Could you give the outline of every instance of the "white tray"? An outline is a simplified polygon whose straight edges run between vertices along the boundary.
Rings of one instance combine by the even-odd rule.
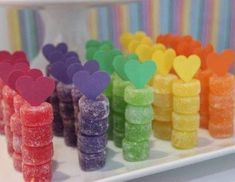
[[[54,147],[55,151],[54,158],[55,169],[53,181],[60,182],[97,181],[107,182],[120,181],[134,179],[143,176],[149,175],[192,164],[233,153],[235,153],[235,138],[221,139],[214,139],[209,136],[206,130],[199,129],[199,144],[197,148],[190,150],[176,150],[171,146],[170,142],[162,141],[152,137],[151,140],[151,152],[150,157],[147,161],[139,162],[128,162],[123,160],[121,149],[114,146],[112,142],[109,142],[108,147],[108,155],[107,162],[104,168],[95,172],[83,172],[79,169],[77,150],[73,148],[67,147],[64,144],[63,138],[54,137]],[[8,156],[4,137],[0,135],[0,181],[15,182],[23,181],[22,175],[14,170],[11,158]]]

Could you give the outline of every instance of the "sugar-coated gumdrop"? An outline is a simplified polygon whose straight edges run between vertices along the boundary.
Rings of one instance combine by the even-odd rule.
[[[121,132],[113,130],[113,139],[115,146],[121,148],[122,146],[122,142],[125,136],[125,133],[123,132]]]
[[[207,93],[200,93],[200,113],[207,114],[209,113],[209,94]]]
[[[200,100],[199,96],[189,97],[180,97],[174,96],[173,99],[173,110],[176,112],[184,114],[194,114],[198,112],[200,108]]]
[[[124,81],[120,78],[118,77],[114,79],[113,83],[113,87],[112,92],[113,96],[117,96],[124,97],[124,92],[125,88],[131,83],[128,81]]]
[[[64,127],[63,125],[63,121],[59,113],[55,114],[54,115],[54,119],[53,124],[52,128],[53,126],[53,132],[55,136],[63,136],[63,131]]]
[[[143,106],[150,105],[153,101],[154,100],[153,95],[153,91],[152,87],[147,86],[141,89],[137,89],[132,86],[127,86],[125,90],[124,100],[129,104],[137,106]]]
[[[199,114],[179,114],[175,112],[172,113],[172,118],[173,128],[179,131],[194,131],[198,129],[199,128],[199,124],[200,116]]]
[[[62,102],[59,103],[60,114],[63,120],[68,119],[73,119],[74,121],[74,108],[72,103]]]
[[[25,103],[25,100],[19,95],[18,94],[14,96],[13,101],[14,109],[15,113],[19,113],[20,111],[21,105],[22,107]]]
[[[159,107],[172,107],[173,105],[173,98],[172,94],[159,94],[155,93],[154,96],[154,101],[153,105]]]
[[[209,89],[209,80],[212,74],[212,71],[208,70],[201,70],[203,71],[198,71],[198,72],[195,76],[195,78],[199,80],[201,85],[201,93],[207,93],[208,95]]]
[[[160,121],[171,121],[172,119],[172,109],[170,106],[169,108],[157,107],[155,105],[154,110],[154,119]]]
[[[123,156],[125,160],[132,162],[136,161],[140,161],[148,159],[149,155],[149,153],[150,145],[148,140],[136,142],[132,142],[125,139],[123,141]]]
[[[230,109],[234,106],[234,102],[233,99],[234,95],[233,94],[221,96],[214,95],[210,94],[209,97],[209,103],[210,107],[215,108],[221,109],[224,108]]]
[[[221,108],[223,109],[211,108],[210,106],[209,110],[210,122],[214,124],[223,124],[221,123],[227,124],[232,122],[234,117],[234,113],[233,108]]]
[[[180,149],[189,149],[195,147],[197,144],[197,131],[193,131],[189,132],[178,131],[173,129],[172,132],[171,142],[174,147]]]
[[[10,121],[10,125],[12,132],[16,135],[17,135],[21,136],[22,134],[21,129],[22,131],[22,125],[19,114],[15,113],[11,116]]]
[[[109,102],[107,98],[105,96],[101,95],[100,96],[99,95],[95,101],[87,98],[88,97],[83,96],[79,101],[80,114],[83,119],[92,120],[101,120],[108,117],[109,113]]]
[[[227,74],[224,76],[220,76],[212,75],[209,80],[209,85],[210,93],[214,95],[228,95],[232,94],[234,87],[234,76],[231,74]]]
[[[53,110],[51,104],[45,102],[38,106],[30,106],[29,104],[25,104],[25,105],[21,107],[20,112],[21,120],[23,125],[26,126],[33,127],[47,125],[51,124],[53,120]]]
[[[94,153],[98,153],[104,150],[106,146],[107,142],[107,138],[106,134],[99,136],[89,136],[83,135],[80,133],[78,133],[78,147],[81,152],[88,154]]]
[[[102,120],[89,120],[83,119],[83,118],[79,116],[79,130],[82,134],[90,136],[98,136],[103,134],[107,131],[108,125],[108,118],[106,118]]]
[[[129,122],[126,122],[125,125],[125,138],[129,141],[137,141],[135,142],[139,141],[148,140],[151,134],[151,122],[144,124],[133,124]]]
[[[215,124],[209,121],[209,124],[208,129],[211,136],[215,138],[224,138],[231,137],[233,134],[233,124],[232,120],[231,123],[225,123],[227,124],[221,123]]]
[[[172,92],[172,85],[175,80],[177,80],[177,76],[176,76],[172,74],[168,74],[167,76],[160,75],[156,75],[154,78],[153,85],[153,87],[155,91],[155,93],[162,94],[171,94]]]
[[[72,102],[72,98],[71,91],[73,87],[71,84],[65,84],[61,82],[58,82],[56,89],[59,100],[63,102]]]
[[[22,159],[24,164],[33,165],[39,165],[44,164],[50,161],[53,155],[53,145],[51,142],[49,145],[41,147],[30,147],[23,145],[22,148]]]
[[[125,130],[125,123],[126,121],[124,113],[115,113],[114,111],[113,116],[113,129],[116,131],[123,132],[124,134]]]
[[[135,124],[143,124],[150,123],[153,118],[153,112],[152,107],[151,105],[147,106],[137,106],[127,105],[125,113],[125,117],[128,122]]]
[[[108,127],[107,132],[108,138],[109,140],[113,140],[113,132],[114,128],[113,115],[113,111],[111,111],[108,118]]]
[[[22,172],[22,157],[21,153],[18,153],[14,152],[12,157],[13,159],[13,163],[15,170],[20,171],[18,172]]]
[[[51,125],[50,124],[48,125],[33,127],[25,127],[27,126],[22,127],[22,141],[24,144],[25,145],[33,147],[40,147],[45,146],[51,143],[52,142],[53,134]]]
[[[154,120],[152,124],[153,130],[153,132],[154,136],[160,139],[165,140],[169,140],[171,139],[172,127],[172,122],[170,121],[171,122],[160,121]]]
[[[8,108],[13,108],[13,99],[16,94],[16,92],[8,86],[6,85],[5,85],[2,90],[2,93],[3,99],[5,103]]]
[[[74,124],[74,121],[72,120],[63,120],[64,124],[63,122],[64,127],[63,134],[65,143],[67,146],[76,147],[77,145],[77,139],[76,132]]]
[[[125,111],[126,106],[126,102],[124,101],[124,97],[117,96],[113,95],[112,100],[112,108],[115,112],[120,113],[124,113]]]
[[[13,146],[13,134],[9,126],[5,125],[4,131],[5,133],[7,143],[7,147],[8,153],[11,157],[12,156],[14,151]]]
[[[22,140],[22,136],[20,135],[15,135],[13,132],[13,148],[16,153],[21,153]]]
[[[50,182],[52,179],[52,161],[49,162],[41,165],[31,165],[23,164],[22,170],[23,174],[23,175],[25,182],[33,182],[31,181],[37,182],[41,182],[39,181],[46,182]]]
[[[80,152],[79,153],[79,162],[80,166],[83,171],[92,171],[97,170],[101,168],[105,165],[106,159],[106,152],[104,149],[103,151],[96,153],[92,154],[88,154]]]
[[[184,82],[183,80],[177,80],[173,82],[173,84],[172,91],[173,95],[183,97],[188,97],[197,96],[200,92],[200,81],[199,81],[195,79],[192,80],[188,82]]]
[[[204,128],[207,129],[208,127],[209,119],[209,115],[206,115],[200,114],[200,128]]]

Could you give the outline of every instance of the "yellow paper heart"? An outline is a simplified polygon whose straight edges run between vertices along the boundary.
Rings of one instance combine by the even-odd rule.
[[[162,75],[167,75],[171,69],[172,67],[173,62],[176,56],[176,54],[174,50],[172,49],[167,49],[166,51],[158,50],[153,53],[152,60],[154,60],[157,65],[158,69],[157,70],[158,73]]]
[[[146,36],[147,37],[143,37],[141,41],[141,44],[145,44],[151,46],[153,46],[153,42],[152,39]]]
[[[189,82],[197,72],[200,67],[201,62],[199,57],[195,55],[192,55],[188,57],[188,58],[184,56],[178,56],[174,59],[173,66],[176,72],[180,78],[186,82]]]
[[[127,49],[129,44],[131,41],[132,39],[133,41],[134,37],[131,33],[127,32],[123,33],[120,37],[120,42],[121,46],[125,49]]]
[[[139,58],[140,61],[143,61],[151,59],[153,52],[153,47],[145,44],[141,44],[136,48],[135,52]]]
[[[145,36],[146,38],[146,34],[144,32],[140,31],[136,32],[134,35],[134,39],[141,41]]]
[[[128,48],[128,53],[134,53],[136,49],[140,44],[140,41],[138,41],[134,39],[129,43]]]
[[[163,44],[157,43],[158,44],[154,44],[153,49],[154,47],[154,52],[158,50],[160,50],[165,51],[166,49],[166,48]]]

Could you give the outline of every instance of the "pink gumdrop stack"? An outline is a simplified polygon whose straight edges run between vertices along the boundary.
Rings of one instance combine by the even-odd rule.
[[[4,130],[6,137],[7,145],[7,149],[10,156],[12,156],[14,152],[13,145],[13,134],[11,130],[10,123],[10,119],[14,112],[13,101],[13,99],[16,94],[16,92],[6,85],[5,85],[2,90],[3,104],[3,118],[5,126],[4,125]]]
[[[52,140],[53,138],[52,126],[53,116],[53,110],[51,104],[45,102],[38,106],[32,106],[28,104],[24,104],[20,109],[20,119],[22,123],[22,171],[25,182],[33,182],[31,181],[38,182],[50,182],[52,179],[52,168],[53,146]]]
[[[2,91],[4,84],[1,78],[0,81],[0,134],[4,134],[5,133],[4,130],[4,126],[5,126],[3,118],[3,100]]]

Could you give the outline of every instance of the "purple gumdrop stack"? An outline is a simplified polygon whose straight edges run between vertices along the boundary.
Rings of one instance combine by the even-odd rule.
[[[57,91],[57,95],[59,99],[59,105],[60,115],[62,119],[63,125],[63,134],[65,143],[67,146],[76,147],[77,145],[77,140],[75,128],[75,123],[73,102],[71,93],[72,87],[72,85],[70,84],[65,84],[61,82],[58,82],[56,89]]]
[[[79,155],[79,163],[82,170],[86,171],[90,171],[97,170],[101,168],[105,165],[106,157],[107,134],[106,134],[108,126],[109,105],[109,101],[104,95],[100,95],[94,100],[89,99],[83,95],[79,101],[79,107],[80,111],[78,115],[79,121],[79,131],[77,132],[77,136]]]
[[[79,90],[79,89],[74,86],[73,87],[71,93],[73,101],[74,112],[75,122],[75,129],[77,133],[79,128],[78,125],[79,127],[79,116],[78,118],[79,114],[79,104],[78,104],[80,99],[83,95]]]

